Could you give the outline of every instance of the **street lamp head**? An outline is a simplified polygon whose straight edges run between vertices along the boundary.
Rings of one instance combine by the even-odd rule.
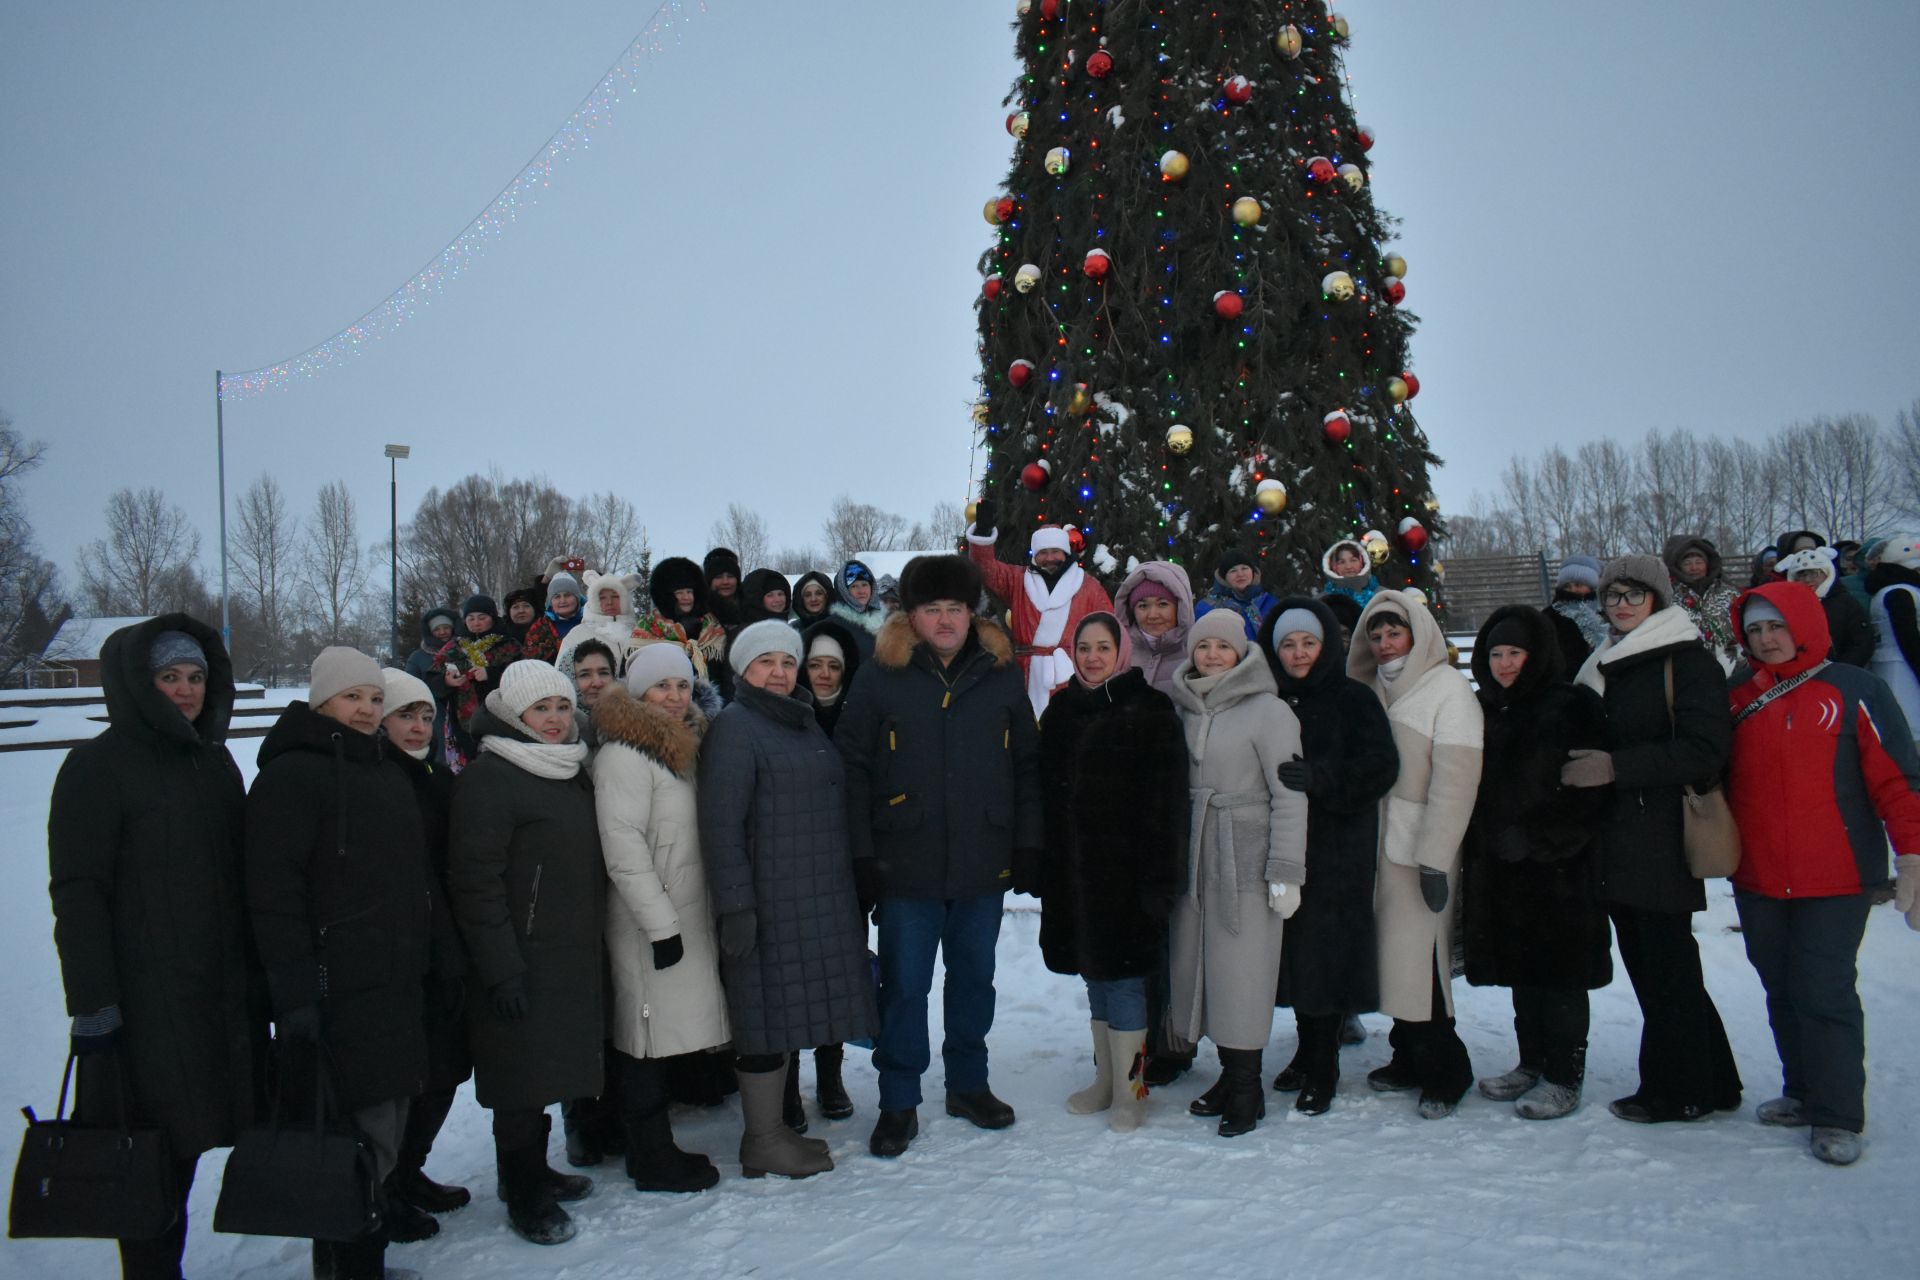
[[[386,444],[384,456],[393,459],[407,459],[410,455],[410,446],[401,444]]]

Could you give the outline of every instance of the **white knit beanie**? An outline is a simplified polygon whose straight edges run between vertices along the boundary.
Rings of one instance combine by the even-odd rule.
[[[498,687],[488,694],[485,704],[493,714],[517,725],[527,709],[543,699],[556,697],[565,698],[571,705],[578,696],[570,681],[550,664],[537,660],[523,660],[512,663],[500,677]]]
[[[1064,529],[1056,526],[1045,526],[1035,530],[1030,537],[1029,554],[1038,554],[1041,550],[1054,549],[1071,555],[1071,546],[1068,535]]]
[[[808,643],[807,652],[808,661],[815,656],[829,657],[839,662],[844,669],[846,662],[846,657],[843,646],[830,632],[820,631],[814,635]]]
[[[669,678],[682,678],[692,684],[696,678],[689,656],[680,645],[669,642],[656,642],[637,647],[629,656],[625,679],[626,689],[637,698],[646,690]]]
[[[782,652],[790,654],[798,665],[805,662],[799,635],[785,620],[767,619],[750,625],[736,634],[729,651],[729,662],[736,674],[744,675],[749,665],[758,657],[767,653]]]
[[[431,707],[436,706],[432,693],[426,684],[415,676],[403,670],[388,667],[382,670],[385,694],[383,715],[390,715],[409,706],[423,703]]]
[[[309,696],[309,706],[317,708],[346,689],[367,686],[384,691],[385,683],[381,667],[374,659],[356,649],[345,646],[330,646],[321,650],[311,665]]]

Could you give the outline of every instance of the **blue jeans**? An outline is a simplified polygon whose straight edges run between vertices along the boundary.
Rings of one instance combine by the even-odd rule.
[[[881,901],[878,917],[880,1031],[872,1058],[879,1075],[881,1110],[908,1110],[922,1102],[920,1078],[931,1063],[928,1023],[928,1003],[936,951],[943,953],[947,972],[944,993],[945,1039],[942,1050],[948,1093],[971,1093],[987,1088],[988,1055],[985,1038],[993,1022],[995,951],[1002,918],[1003,892],[949,900],[889,897]]]
[[[1145,976],[1102,981],[1086,979],[1091,1018],[1105,1023],[1114,1031],[1144,1030],[1147,1025],[1147,997]]]

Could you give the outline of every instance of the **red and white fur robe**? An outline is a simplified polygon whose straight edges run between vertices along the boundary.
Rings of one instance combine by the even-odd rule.
[[[986,589],[1011,604],[1011,626],[1018,660],[1036,717],[1044,713],[1053,692],[1073,676],[1070,648],[1075,630],[1088,613],[1114,609],[1108,592],[1078,564],[1071,565],[1050,591],[1038,570],[999,561],[993,554],[995,537],[968,531],[968,554],[981,571]]]

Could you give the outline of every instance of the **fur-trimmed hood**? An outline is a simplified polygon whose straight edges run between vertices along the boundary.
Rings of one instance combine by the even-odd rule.
[[[1324,552],[1320,563],[1323,576],[1328,581],[1340,583],[1356,588],[1363,586],[1373,575],[1373,563],[1365,545],[1356,538],[1344,538],[1333,543]],[[1344,578],[1334,570],[1333,561],[1336,553],[1343,549],[1352,550],[1358,554],[1364,567],[1361,574]]]
[[[650,600],[661,617],[677,621],[684,617],[700,618],[712,611],[711,593],[700,567],[687,557],[668,557],[652,568],[648,583]],[[692,607],[684,616],[674,605],[674,591],[685,588],[693,590],[694,598]]]
[[[1470,664],[1477,687],[1477,695],[1483,707],[1489,710],[1528,701],[1544,690],[1567,679],[1563,659],[1551,622],[1540,610],[1524,605],[1509,605],[1498,608],[1489,616],[1477,635]],[[1490,637],[1496,628],[1508,620],[1518,623],[1524,631],[1527,658],[1513,686],[1504,689],[1492,675]]]
[[[1720,581],[1722,576],[1722,558],[1713,542],[1703,537],[1686,535],[1677,535],[1667,539],[1663,547],[1661,558],[1673,580],[1700,591]],[[1708,567],[1704,575],[1696,582],[1690,582],[1681,575],[1679,565],[1682,557],[1696,550],[1706,558]]]
[[[900,612],[889,618],[881,628],[875,639],[873,659],[878,667],[895,670],[907,668],[919,641],[912,629],[910,615]],[[1006,631],[996,621],[976,615],[972,619],[973,638],[991,656],[996,667],[1008,666],[1013,660],[1013,644]]]
[[[659,763],[680,778],[692,777],[708,718],[696,700],[683,720],[675,720],[654,706],[631,696],[623,686],[613,685],[604,692],[592,712],[593,724],[602,745],[618,741]]]

